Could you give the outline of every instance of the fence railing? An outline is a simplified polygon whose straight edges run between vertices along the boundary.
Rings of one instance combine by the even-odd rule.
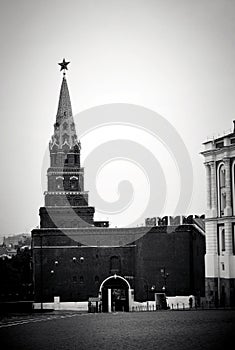
[[[172,304],[168,305],[167,308],[162,308],[155,305],[150,305],[148,306],[144,305],[132,306],[132,312],[145,312],[150,311],[169,310],[202,310],[207,309],[205,310],[212,309],[230,309],[230,307],[226,306],[219,306],[216,304],[209,301],[205,301],[207,302],[203,302],[198,305],[197,304],[190,307],[189,304],[178,302],[180,303]]]

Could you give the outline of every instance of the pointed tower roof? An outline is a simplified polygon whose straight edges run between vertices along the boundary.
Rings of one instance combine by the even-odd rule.
[[[60,91],[58,107],[56,118],[56,122],[54,125],[54,134],[50,143],[50,149],[56,147],[59,149],[63,149],[67,151],[76,145],[81,146],[77,140],[76,130],[74,121],[72,113],[72,110],[70,98],[66,77],[64,72]],[[61,70],[67,69],[67,63],[65,61],[61,63]]]
[[[56,122],[60,123],[62,119],[66,116],[72,116],[72,110],[69,92],[67,82],[65,75],[64,74],[61,86],[60,94],[59,99],[57,114],[56,118]]]

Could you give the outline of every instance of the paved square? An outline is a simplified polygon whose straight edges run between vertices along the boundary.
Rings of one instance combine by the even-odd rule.
[[[235,345],[235,310],[172,311],[123,313],[103,314],[81,314],[73,312],[69,313],[50,313],[42,315],[36,315],[32,317],[26,317],[16,320],[10,321],[0,326],[0,334],[1,344],[5,344],[5,349],[29,350],[66,349],[70,350],[109,349],[158,349],[162,350],[169,349],[195,350],[200,349],[226,349],[230,339]]]

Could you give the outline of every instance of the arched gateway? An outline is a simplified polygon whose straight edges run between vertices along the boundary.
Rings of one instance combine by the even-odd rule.
[[[116,275],[110,276],[103,281],[100,286],[99,293],[101,298],[102,304],[102,311],[104,312],[125,311],[129,311],[130,307],[131,288],[129,283],[126,279],[121,276],[114,274]]]

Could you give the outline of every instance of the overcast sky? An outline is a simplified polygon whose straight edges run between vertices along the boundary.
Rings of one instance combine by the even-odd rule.
[[[29,232],[39,224],[38,209],[44,202],[41,181],[41,174],[44,155],[53,131],[61,81],[58,64],[64,57],[71,62],[68,74],[68,81],[74,114],[92,107],[112,103],[127,103],[139,105],[151,109],[165,118],[178,131],[190,154],[194,172],[194,194],[189,211],[196,214],[205,213],[205,174],[202,156],[198,154],[202,149],[201,144],[210,136],[222,133],[232,127],[232,121],[235,117],[235,1],[231,0],[86,0],[47,1],[23,0],[18,1],[5,0],[1,2],[0,20],[1,36],[1,99],[0,103],[1,123],[0,149],[1,155],[1,203],[0,232],[1,236],[25,232]]]

